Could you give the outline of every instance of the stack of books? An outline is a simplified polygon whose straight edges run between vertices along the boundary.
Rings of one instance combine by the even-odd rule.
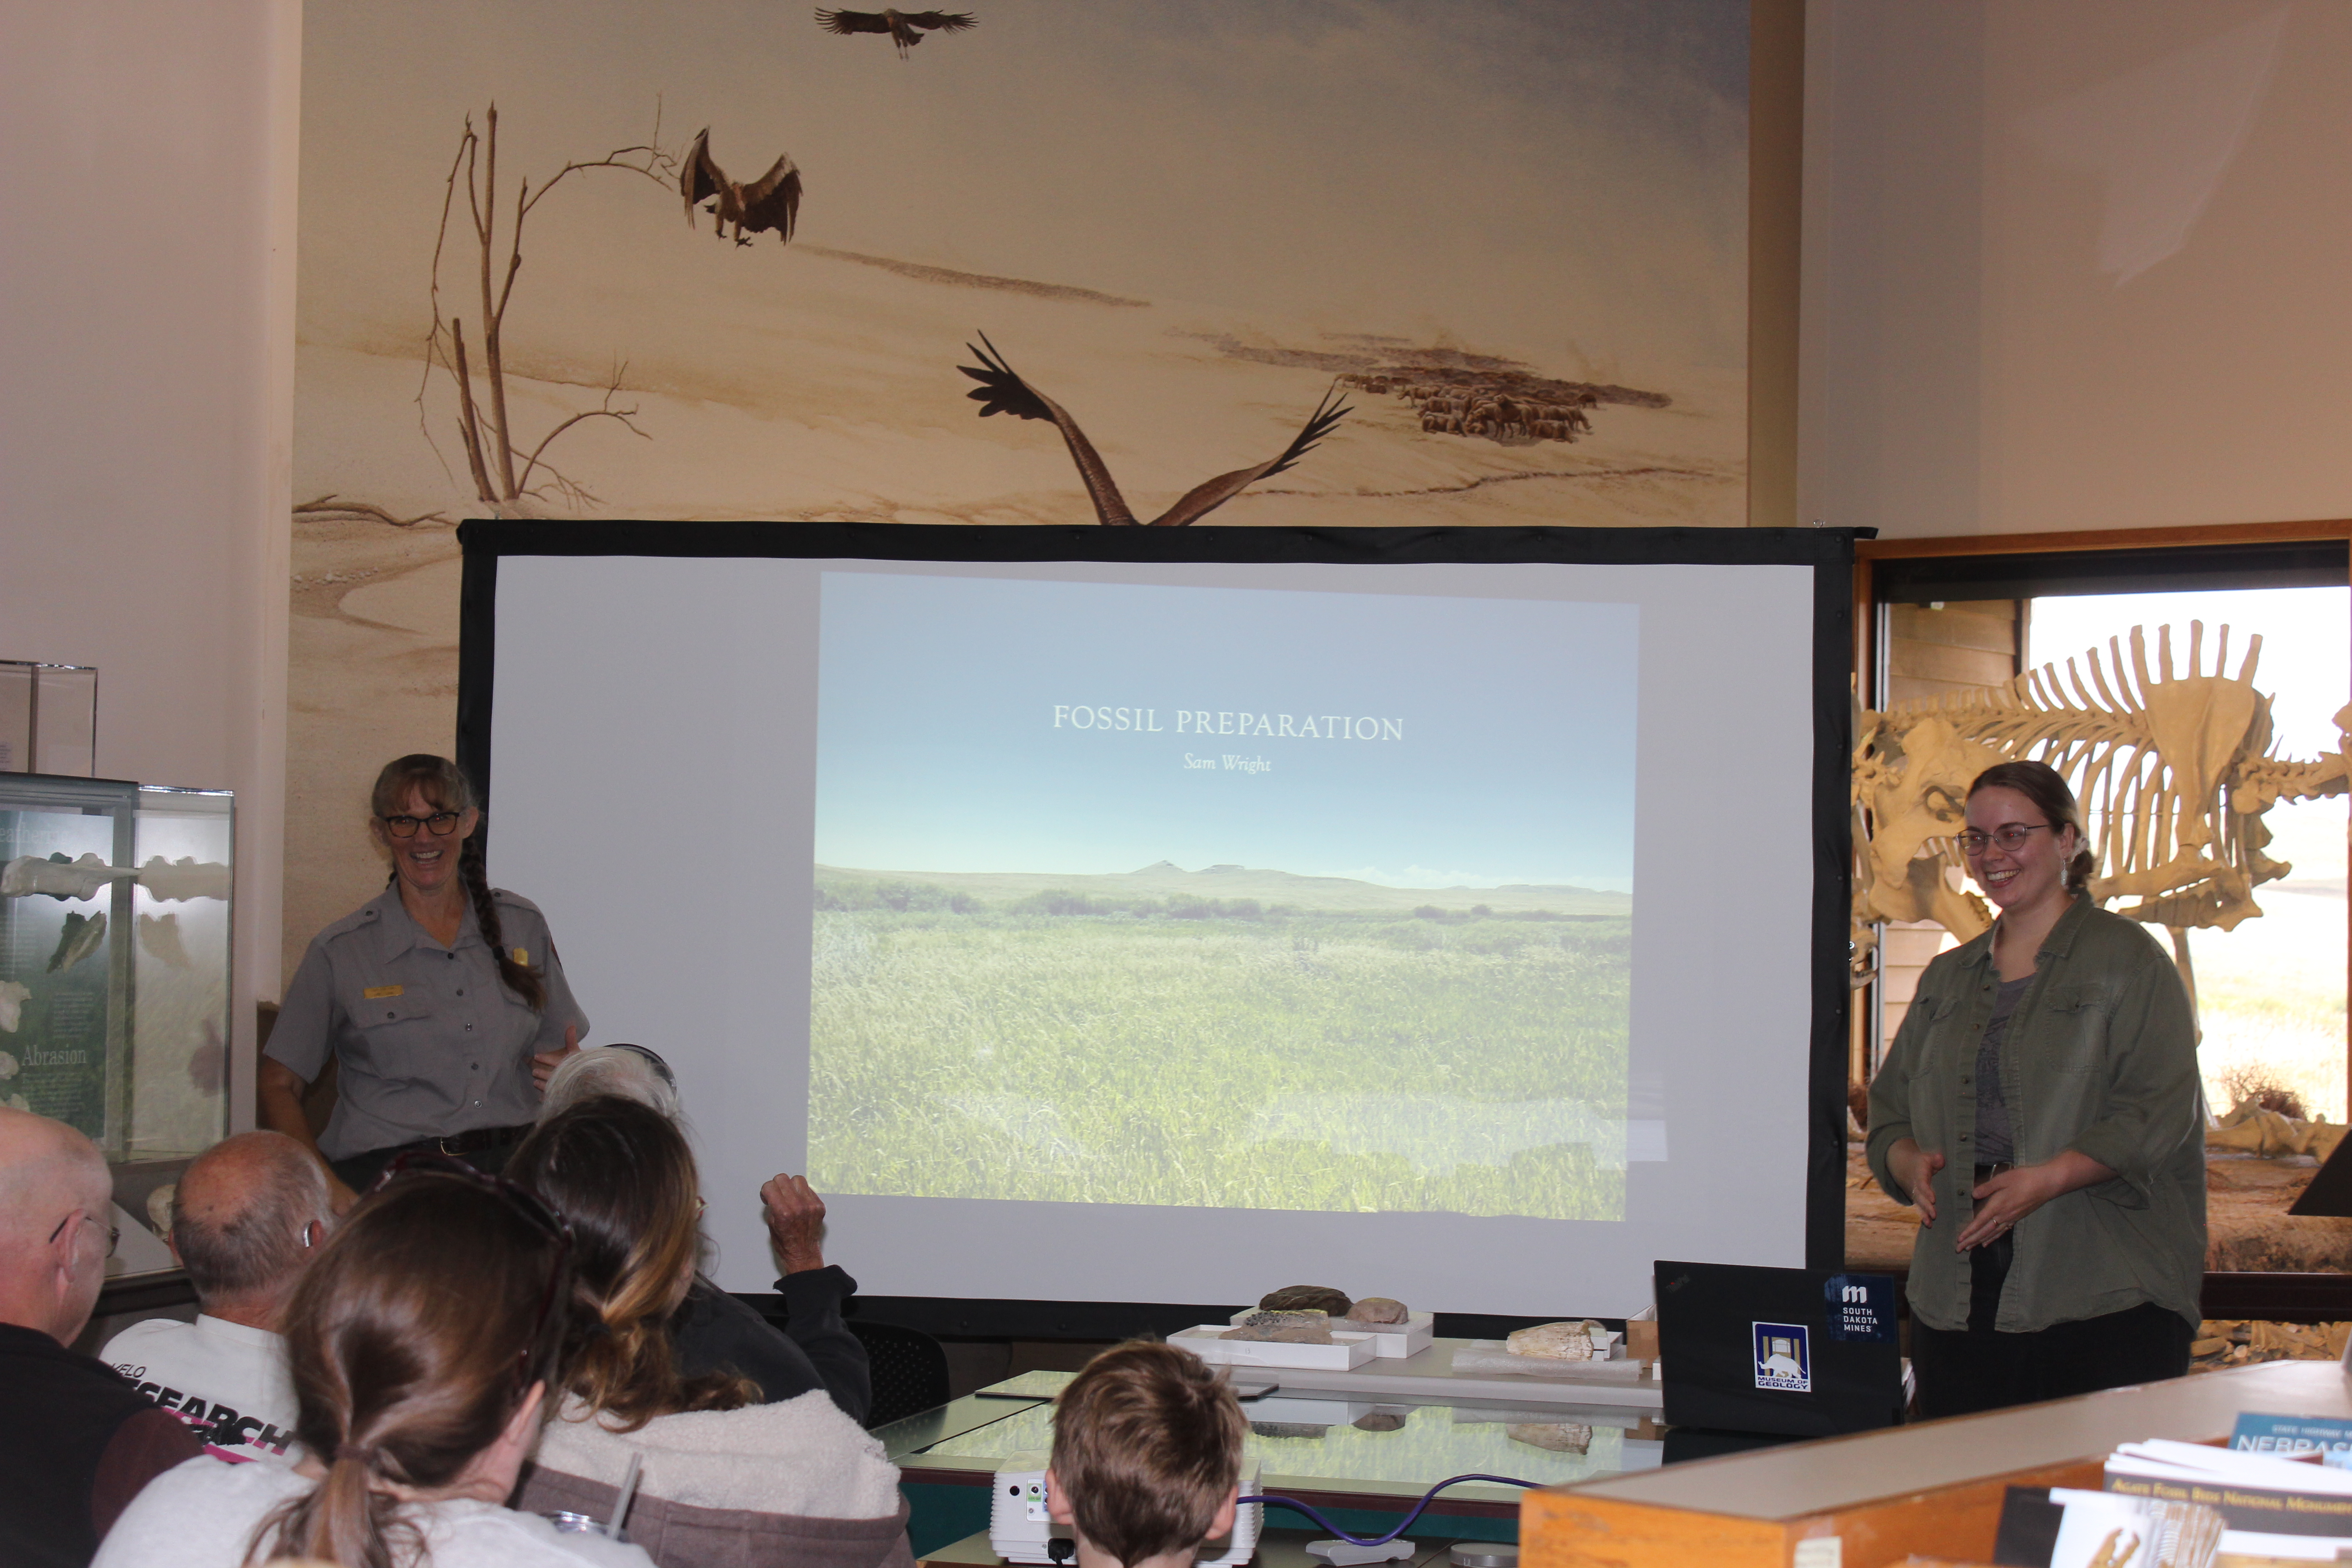
[[[2121,1446],[2105,1460],[2104,1491],[2012,1488],[2004,1506],[1994,1562],[2011,1568],[2294,1568],[2305,1563],[2352,1559],[2352,1421],[2242,1415],[2228,1446],[2157,1439]]]

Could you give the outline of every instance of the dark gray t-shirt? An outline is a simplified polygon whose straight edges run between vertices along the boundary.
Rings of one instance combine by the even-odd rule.
[[[2028,975],[1999,984],[1993,1010],[1976,1055],[1976,1163],[1985,1164],[2015,1163],[2012,1126],[2001,1075],[2001,1051],[2009,1022],[2033,975]]]

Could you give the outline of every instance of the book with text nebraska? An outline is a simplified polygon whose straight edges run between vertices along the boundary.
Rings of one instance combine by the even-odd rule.
[[[2165,1439],[2121,1445],[2105,1461],[2105,1490],[2163,1501],[2200,1504],[2221,1511],[2229,1527],[2219,1547],[2222,1554],[2334,1560],[2338,1548],[2352,1548],[2352,1473],[2315,1464],[2315,1450],[2300,1458]]]
[[[2340,1465],[2352,1458],[2352,1419],[2282,1415],[2246,1412],[2238,1416],[2229,1447],[2233,1451],[2294,1456],[2316,1451],[2327,1464]]]

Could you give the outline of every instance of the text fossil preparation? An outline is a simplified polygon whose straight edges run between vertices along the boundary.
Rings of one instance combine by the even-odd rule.
[[[1052,712],[1052,727],[1114,732],[1124,732],[1397,742],[1405,739],[1402,718],[1324,714],[1297,715],[1239,710],[1172,710],[1165,717],[1155,708],[1055,704]]]

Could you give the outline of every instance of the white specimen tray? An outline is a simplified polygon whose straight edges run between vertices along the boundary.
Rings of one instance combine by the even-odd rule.
[[[1622,1357],[1622,1336],[1612,1331],[1608,1334],[1611,1359],[1568,1360],[1511,1353],[1505,1340],[1472,1340],[1455,1350],[1452,1363],[1455,1373],[1500,1373],[1583,1382],[1638,1382],[1648,1363]]]
[[[1615,1410],[1654,1411],[1663,1405],[1663,1386],[1645,1370],[1653,1363],[1633,1360],[1562,1363],[1586,1372],[1549,1376],[1498,1373],[1454,1365],[1457,1353],[1474,1359],[1479,1352],[1470,1341],[1439,1335],[1429,1349],[1404,1359],[1376,1358],[1356,1368],[1258,1368],[1259,1374],[1278,1384],[1283,1394],[1312,1394],[1423,1404],[1475,1403],[1512,1406],[1603,1407]],[[1219,1333],[1223,1325],[1212,1325],[1194,1332]],[[1188,1349],[1200,1342],[1187,1338]]]
[[[1357,1324],[1347,1319],[1330,1320],[1334,1334],[1361,1332],[1372,1336],[1376,1359],[1402,1359],[1429,1348],[1433,1340],[1434,1312],[1411,1312],[1403,1324]],[[1230,1321],[1234,1327],[1261,1309],[1246,1309],[1234,1314]]]
[[[1351,1370],[1370,1362],[1376,1355],[1373,1334],[1334,1330],[1330,1344],[1222,1339],[1229,1325],[1202,1324],[1170,1336],[1169,1342],[1181,1345],[1207,1363],[1324,1370]]]

